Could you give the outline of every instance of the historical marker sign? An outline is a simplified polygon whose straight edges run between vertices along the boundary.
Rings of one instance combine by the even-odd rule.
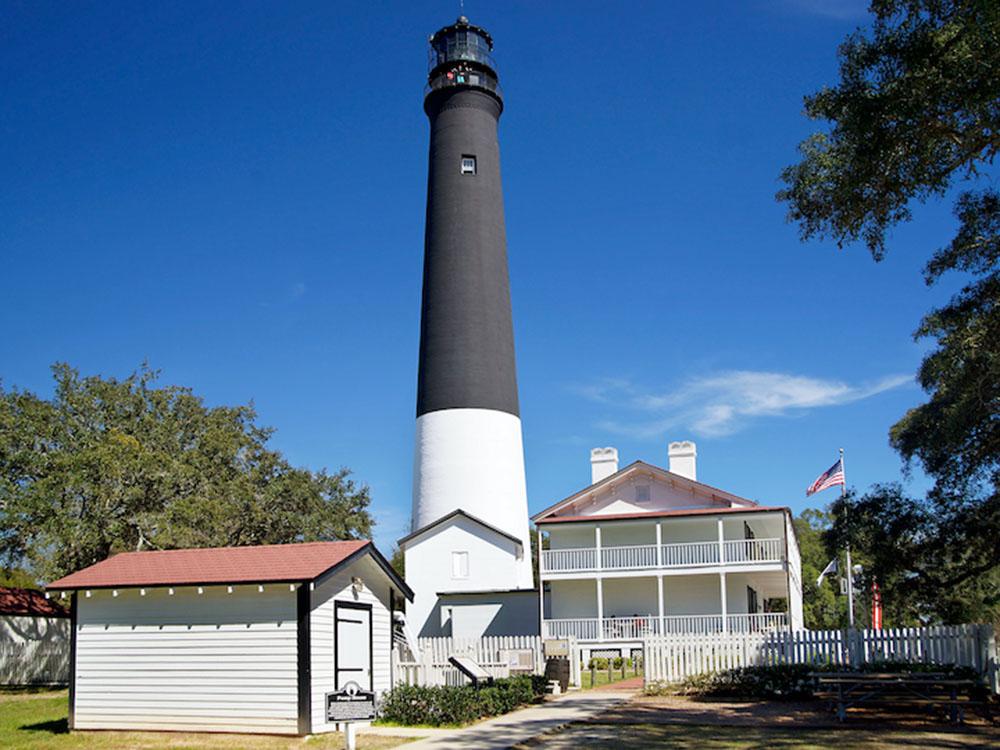
[[[356,682],[349,682],[341,690],[326,694],[327,721],[334,722],[367,721],[375,718],[375,693],[362,690]]]
[[[543,643],[544,654],[546,658],[555,657],[570,657],[570,643],[568,639],[545,639]]]

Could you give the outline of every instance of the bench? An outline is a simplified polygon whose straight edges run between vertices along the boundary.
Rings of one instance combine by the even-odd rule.
[[[845,721],[848,709],[864,704],[894,707],[917,706],[936,706],[946,709],[952,722],[958,724],[963,722],[965,709],[974,706],[984,706],[989,719],[989,703],[973,700],[971,694],[977,683],[973,680],[952,678],[943,673],[860,674],[856,673],[810,673],[817,685],[816,697],[827,700],[836,710],[839,721]]]

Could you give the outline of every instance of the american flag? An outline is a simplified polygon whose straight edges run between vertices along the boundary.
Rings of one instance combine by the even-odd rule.
[[[809,487],[806,491],[806,495],[808,496],[833,486],[841,485],[845,485],[843,465],[843,459],[841,458],[832,466],[826,471],[821,474]]]

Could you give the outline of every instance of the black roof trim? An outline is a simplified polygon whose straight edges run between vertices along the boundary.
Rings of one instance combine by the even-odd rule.
[[[510,540],[516,544],[523,546],[522,540],[468,513],[461,509],[456,509],[451,512],[397,540],[397,545],[402,546],[407,542],[436,526],[441,524],[457,516],[461,516],[478,524],[483,527],[500,535]]]

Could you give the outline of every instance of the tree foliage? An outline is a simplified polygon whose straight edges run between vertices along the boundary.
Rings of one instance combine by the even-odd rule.
[[[254,406],[208,407],[190,389],[176,386],[156,387],[157,373],[145,366],[125,379],[83,377],[67,364],[54,365],[55,395],[49,400],[23,390],[0,390],[0,548],[8,562],[27,561],[35,575],[46,581],[96,562],[118,551],[189,547],[230,546],[368,537],[371,530],[368,487],[353,483],[346,468],[331,474],[292,467],[281,454],[267,446],[273,430],[257,425]]]
[[[992,186],[990,170],[1000,146],[1000,4],[993,0],[873,0],[873,30],[852,34],[840,48],[840,82],[806,98],[806,114],[830,126],[800,144],[801,161],[782,172],[785,187],[777,196],[789,205],[789,220],[798,223],[802,238],[827,237],[840,246],[862,240],[877,261],[884,257],[889,229],[911,218],[911,206],[962,184],[955,207],[958,229],[953,241],[933,254],[924,271],[927,284],[935,284],[951,272],[963,275],[966,285],[944,306],[927,314],[914,335],[935,341],[917,376],[930,400],[910,410],[891,430],[890,441],[907,462],[917,460],[935,482],[926,498],[907,498],[896,485],[877,486],[862,498],[856,511],[837,503],[835,536],[851,542],[872,560],[869,572],[880,577],[888,608],[903,619],[962,620],[996,613],[1000,546],[1000,196]],[[889,605],[894,590],[901,598]]]
[[[830,544],[829,531],[833,523],[833,517],[830,512],[816,509],[807,509],[793,521],[800,549],[803,595],[803,614],[805,627],[812,629],[835,629],[847,626],[847,610],[845,597],[840,596],[837,575],[827,577],[820,586],[816,585],[817,578],[832,558],[838,554],[838,550]]]
[[[944,194],[956,179],[977,175],[982,164],[992,162],[1000,148],[1000,5],[993,0],[872,0],[874,23],[870,36],[860,31],[850,36],[839,48],[840,82],[805,98],[805,112],[810,118],[830,122],[830,131],[816,133],[799,145],[802,161],[785,169],[781,176],[786,185],[777,198],[789,203],[789,219],[799,224],[803,239],[828,236],[841,245],[863,240],[877,260],[884,254],[887,230],[911,217],[911,203]]]
[[[841,546],[849,540],[859,552],[858,558],[863,564],[859,588],[866,591],[874,578],[878,580],[882,594],[885,621],[895,626],[942,622],[978,622],[995,620],[1000,610],[1000,570],[974,517],[941,512],[935,499],[907,496],[897,483],[874,486],[858,500],[839,501],[831,507],[836,521],[829,531],[829,542],[833,547]]]

